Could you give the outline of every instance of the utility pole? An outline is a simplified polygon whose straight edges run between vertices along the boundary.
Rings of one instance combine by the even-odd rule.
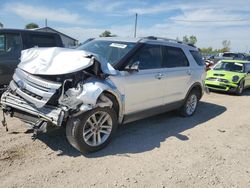
[[[45,23],[46,33],[47,31],[47,18],[45,18]]]
[[[137,20],[138,14],[136,12],[135,19],[135,23],[134,34],[134,38],[136,38],[137,28]]]

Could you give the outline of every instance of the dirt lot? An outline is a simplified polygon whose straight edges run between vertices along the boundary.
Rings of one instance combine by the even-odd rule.
[[[35,141],[30,140],[31,134],[25,133],[26,129],[23,123],[15,119],[8,119],[10,131],[6,133],[4,128],[0,128],[0,187],[107,187],[230,187],[250,187],[250,90],[245,95],[240,97],[229,95],[212,93],[204,96],[196,114],[190,118],[182,118],[173,112],[153,117],[120,127],[117,136],[109,146],[103,150],[93,154],[83,155],[72,148],[67,142],[63,131],[57,131],[48,135],[42,135]]]

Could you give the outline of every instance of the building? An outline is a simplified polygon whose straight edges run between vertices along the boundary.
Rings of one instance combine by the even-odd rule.
[[[70,47],[77,46],[78,44],[78,40],[75,39],[69,36],[54,29],[50,27],[41,27],[43,28],[38,28],[34,30],[48,32],[58,33],[61,37],[63,43],[65,47]]]

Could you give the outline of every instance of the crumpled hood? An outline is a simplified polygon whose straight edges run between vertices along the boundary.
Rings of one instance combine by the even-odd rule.
[[[118,73],[105,59],[101,57],[96,54],[91,54],[85,51],[81,50],[54,47],[52,48],[32,48],[22,51],[21,58],[21,62],[17,67],[31,74],[40,75],[59,75],[77,72],[93,65],[95,59],[101,64],[101,68],[103,73],[113,75]]]

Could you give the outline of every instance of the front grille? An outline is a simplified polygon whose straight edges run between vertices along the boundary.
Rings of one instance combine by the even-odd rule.
[[[205,79],[207,80],[212,81],[217,81],[217,78],[211,77],[209,78]]]
[[[225,90],[227,88],[225,86],[221,86],[209,84],[205,84],[208,85],[206,86],[210,88],[221,89]]]
[[[42,96],[40,96],[25,89],[21,89],[23,92],[39,100],[42,100]]]
[[[229,83],[230,82],[226,79],[220,78],[210,77],[205,80],[213,81],[216,81],[225,83]]]
[[[45,80],[39,77],[30,74],[22,70],[17,68],[14,75],[13,76],[13,81],[11,81],[10,86],[11,90],[13,91],[23,98],[29,102],[33,103],[36,107],[40,108],[44,106],[56,92],[61,86],[61,83],[49,81],[50,80]]]

